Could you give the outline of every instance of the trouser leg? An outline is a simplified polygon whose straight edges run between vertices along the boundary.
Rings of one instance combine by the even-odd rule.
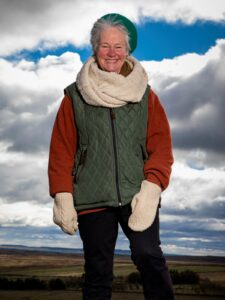
[[[131,257],[133,261],[137,268],[140,272],[143,284],[144,295],[146,300],[175,300],[174,296],[171,278],[160,246],[159,231],[159,216],[158,211],[155,219],[153,223],[149,228],[142,232],[136,232],[131,230],[128,226],[128,219],[131,212],[130,206],[125,206],[121,211],[120,224],[129,241],[130,241]]]
[[[118,231],[118,222],[114,210],[108,209],[104,211],[79,216],[79,229],[81,238],[83,242],[84,255],[85,259],[85,267],[84,265],[85,274],[83,290],[83,300],[107,300],[111,299],[113,274],[113,261],[115,245]]]

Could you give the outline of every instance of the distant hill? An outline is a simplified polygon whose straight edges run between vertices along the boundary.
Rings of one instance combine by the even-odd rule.
[[[83,254],[83,249],[73,248],[69,248],[51,247],[32,247],[21,245],[0,245],[0,251],[4,251],[25,252],[35,252],[50,253],[69,254]]]
[[[33,254],[37,253],[54,254],[73,254],[82,255],[83,253],[83,249],[79,248],[71,248],[49,247],[32,247],[21,245],[0,245],[0,253],[25,253]],[[213,256],[201,256],[179,255],[172,255],[168,254],[166,255],[165,255],[168,261],[174,261],[181,262],[185,261],[190,262],[201,262],[216,263],[225,264],[225,257]],[[119,256],[130,256],[130,252],[131,251],[127,250],[116,249],[115,254]]]

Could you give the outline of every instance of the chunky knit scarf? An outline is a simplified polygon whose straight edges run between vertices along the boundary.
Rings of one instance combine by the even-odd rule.
[[[76,82],[79,90],[84,99],[88,104],[96,106],[113,107],[120,107],[125,105],[129,102],[135,103],[136,102],[140,102],[145,91],[147,86],[148,80],[147,74],[141,64],[133,57],[129,56],[126,61],[132,68],[132,70],[128,76],[124,76],[120,74],[113,72],[107,72],[100,69],[99,68],[94,58],[95,57],[90,57],[87,61],[83,66],[77,76]]]

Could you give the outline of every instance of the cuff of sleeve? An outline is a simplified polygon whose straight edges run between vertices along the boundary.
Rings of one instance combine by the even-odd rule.
[[[73,189],[72,178],[65,180],[65,178],[55,178],[54,182],[50,182],[49,186],[49,190],[50,196],[54,198],[56,194],[56,193],[67,192],[73,194]]]

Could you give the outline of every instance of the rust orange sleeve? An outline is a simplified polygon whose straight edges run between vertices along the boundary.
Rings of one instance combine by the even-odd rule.
[[[56,193],[61,192],[68,192],[73,193],[73,181],[72,172],[74,164],[74,159],[77,147],[77,131],[75,121],[73,108],[72,103],[68,97],[69,96],[65,96],[62,101],[57,114],[53,127],[50,145],[49,156],[48,172],[49,178],[49,191],[51,196],[54,197]]]
[[[172,143],[170,129],[167,117],[165,112],[156,94],[151,90],[149,95],[148,106],[148,122],[147,131],[146,148],[149,156],[148,160],[144,163],[144,170],[145,178],[149,181],[159,185],[163,191],[168,186],[173,162]]]

